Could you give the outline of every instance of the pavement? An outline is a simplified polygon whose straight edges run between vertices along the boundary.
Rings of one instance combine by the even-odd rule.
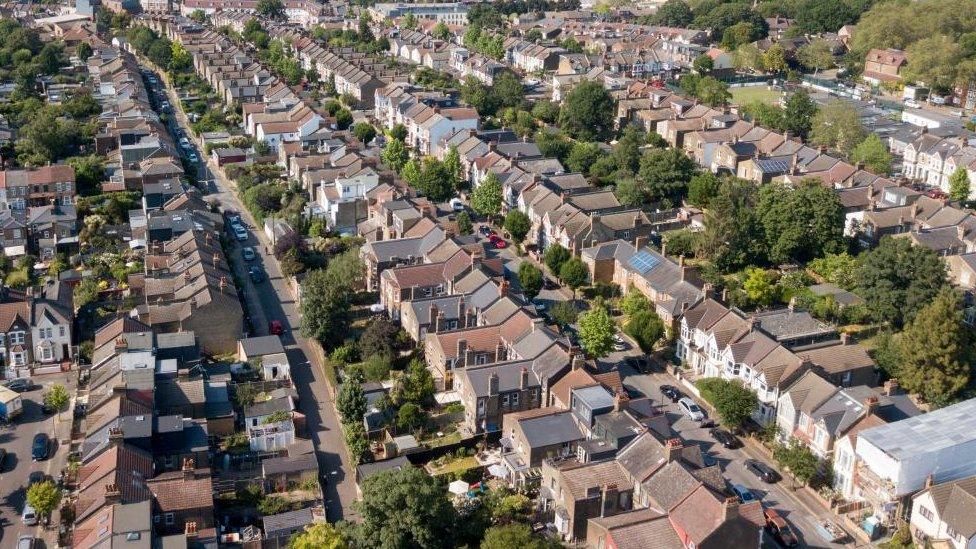
[[[41,386],[23,394],[23,413],[11,423],[0,428],[0,446],[9,453],[0,470],[0,547],[15,547],[19,536],[32,535],[41,541],[35,544],[36,548],[57,546],[57,526],[59,519],[57,510],[51,519],[49,527],[23,525],[21,516],[26,500],[28,476],[35,471],[42,471],[55,482],[66,464],[70,444],[60,444],[59,440],[70,440],[71,405],[67,406],[58,422],[58,414],[47,416],[40,410],[44,392],[55,383],[65,384],[71,395],[75,393],[77,372],[69,372],[33,377],[32,381]],[[35,463],[31,456],[32,443],[35,433],[46,432],[52,437],[49,458]]]
[[[207,199],[216,202],[223,211],[232,210],[240,213],[249,230],[249,239],[238,243],[230,234],[232,262],[241,280],[245,281],[243,291],[248,315],[253,327],[252,336],[267,335],[269,320],[280,320],[285,331],[281,338],[290,362],[292,378],[299,397],[299,409],[305,415],[307,436],[312,440],[318,460],[327,516],[330,521],[355,520],[360,518],[351,505],[358,498],[355,480],[355,465],[349,457],[330,389],[324,371],[310,350],[309,341],[299,336],[301,321],[299,308],[288,282],[283,276],[277,261],[269,251],[273,247],[262,230],[254,230],[258,225],[234,191],[236,185],[207,157],[198,153],[203,162],[198,164],[198,180],[209,182]],[[173,109],[174,126],[178,126],[199,151],[203,150],[202,144],[193,134],[188,120],[173,89],[166,86],[166,92]],[[254,285],[246,272],[249,265],[260,265],[268,276],[265,281]],[[241,256],[242,246],[251,246],[258,256],[253,262],[245,262]],[[161,80],[154,88],[164,87]]]
[[[625,387],[631,395],[649,397],[656,403],[663,403],[663,408],[669,417],[672,429],[685,441],[698,444],[703,450],[715,459],[722,469],[724,477],[731,483],[740,484],[746,487],[764,502],[765,506],[775,508],[793,526],[802,546],[817,548],[851,547],[852,544],[831,544],[821,539],[815,531],[815,519],[828,518],[838,522],[831,512],[808,498],[803,492],[791,490],[789,477],[773,484],[763,482],[745,468],[745,460],[752,458],[769,463],[750,443],[736,449],[726,449],[715,441],[708,431],[682,413],[675,404],[661,396],[660,386],[666,384],[677,386],[688,396],[695,397],[682,388],[671,375],[663,372],[641,373],[621,362],[619,368]]]

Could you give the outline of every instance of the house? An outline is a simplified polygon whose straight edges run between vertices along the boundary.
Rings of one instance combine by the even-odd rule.
[[[472,433],[496,431],[500,430],[505,414],[541,407],[541,381],[529,362],[503,362],[496,364],[480,366],[472,365],[458,371],[454,379],[455,388],[458,392],[465,407],[465,416],[464,427]]]
[[[262,522],[264,537],[261,544],[262,549],[288,549],[291,537],[302,532],[308,527],[316,523],[322,523],[326,521],[323,507],[309,507],[301,509],[289,511],[273,515],[262,517]]]
[[[217,547],[217,534],[214,518],[213,488],[209,469],[196,470],[192,461],[187,460],[180,471],[163,473],[145,482],[146,487],[152,495],[153,509],[153,531],[156,536],[183,535],[208,549]]]
[[[570,460],[559,462],[543,461],[541,485],[545,491],[542,499],[544,511],[551,512],[556,529],[563,538],[569,540],[585,540],[587,535],[587,522],[590,518],[607,517],[630,511],[634,508],[634,484],[627,470],[616,460],[585,464]]]
[[[266,381],[275,380],[290,379],[290,365],[279,335],[269,335],[246,338],[239,340],[237,355],[238,360],[253,366],[260,372],[261,379]]]
[[[576,454],[576,446],[586,438],[569,411],[557,408],[548,407],[507,414],[503,417],[502,434],[502,463],[507,468],[509,482],[515,486],[522,486],[538,476],[543,460],[548,459],[568,457]]]
[[[79,524],[84,523],[91,516],[113,505],[133,503],[150,499],[145,483],[153,474],[152,456],[147,452],[126,443],[121,443],[106,449],[93,459],[82,464],[77,471],[77,499],[75,503],[75,521]]]
[[[252,450],[264,452],[271,452],[283,449],[295,442],[295,430],[294,417],[297,409],[292,396],[281,390],[271,391],[267,400],[256,402],[244,409],[244,420]]]
[[[148,498],[142,501],[130,503],[118,503],[107,507],[83,521],[75,524],[71,541],[72,547],[79,549],[119,549],[124,547],[141,548],[150,547],[152,536],[151,529],[152,525],[151,502]]]
[[[5,170],[0,173],[0,208],[24,211],[29,207],[48,205],[52,203],[68,206],[74,204],[74,197],[76,193],[75,176],[74,168],[65,164],[56,164],[28,170]]]
[[[892,82],[901,80],[901,71],[907,64],[907,57],[904,51],[890,48],[886,49],[871,49],[866,55],[862,77],[868,82],[874,85],[879,85],[883,82]]]
[[[261,461],[262,476],[265,493],[286,492],[290,486],[300,485],[310,479],[317,479],[318,473],[318,463],[314,452],[310,451],[310,444],[304,444],[300,441],[286,448],[288,455],[268,458]]]
[[[385,471],[397,471],[413,466],[406,457],[401,455],[390,459],[361,464],[356,467],[356,477],[357,487],[360,491],[364,481],[376,474]]]
[[[172,471],[179,470],[181,464],[190,459],[204,467],[210,467],[210,436],[208,432],[206,420],[196,420],[175,415],[157,417],[155,431],[153,436],[152,447],[156,471]]]
[[[855,447],[856,457],[853,496],[856,500],[863,501],[871,507],[871,512],[885,524],[889,524],[911,503],[910,496],[925,488],[929,478],[934,485],[976,475],[976,463],[970,458],[976,450],[976,434],[971,427],[971,419],[976,412],[976,398],[911,418],[867,429],[858,434]]]
[[[972,521],[976,513],[976,475],[934,485],[927,481],[926,487],[912,498],[912,510],[910,520],[910,528],[913,537],[920,545],[939,544],[956,549],[973,548],[976,544],[976,522]]]

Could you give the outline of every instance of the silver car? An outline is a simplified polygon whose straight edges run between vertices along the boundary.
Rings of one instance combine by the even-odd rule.
[[[703,411],[692,399],[685,397],[678,401],[678,406],[688,417],[694,421],[699,422],[703,421],[705,416]]]

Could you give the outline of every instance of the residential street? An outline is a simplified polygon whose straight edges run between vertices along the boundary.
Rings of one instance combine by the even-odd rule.
[[[233,182],[226,179],[211,163],[211,158],[206,158],[207,165],[200,166],[200,180],[213,180],[213,192],[207,199],[215,201],[221,209],[239,212],[250,229],[250,238],[244,243],[234,242],[231,254],[239,277],[247,285],[243,289],[255,335],[267,335],[269,320],[280,320],[286,333],[281,337],[290,361],[293,381],[299,396],[299,408],[306,418],[307,433],[316,449],[326,502],[326,512],[330,521],[355,520],[357,516],[351,505],[356,499],[355,465],[348,457],[343,436],[325,375],[320,364],[310,362],[316,356],[309,350],[308,341],[298,335],[301,323],[298,305],[270,250],[271,244],[233,190]],[[193,135],[174,89],[166,88],[179,125],[201,152],[203,148]],[[267,280],[255,286],[247,275],[247,267],[253,264],[262,265],[267,275]],[[252,246],[257,254],[257,260],[246,264],[241,257],[241,246]]]
[[[58,415],[44,415],[40,407],[44,392],[54,384],[59,383],[69,387],[69,393],[74,394],[75,383],[68,379],[76,379],[77,371],[35,377],[32,381],[39,386],[28,392],[23,393],[23,414],[10,424],[0,428],[0,446],[8,452],[0,472],[0,547],[14,547],[20,535],[31,535],[44,540],[46,547],[55,547],[58,518],[58,512],[51,520],[51,527],[47,529],[41,526],[27,526],[23,524],[21,516],[26,500],[28,477],[33,471],[42,471],[51,480],[56,481],[67,460],[68,444],[59,444],[59,440],[66,440],[70,435],[71,404],[61,413],[61,420],[56,426]],[[36,462],[32,460],[31,449],[34,435],[42,431],[52,436],[48,459]]]
[[[828,510],[821,510],[815,515],[805,508],[790,489],[790,479],[786,478],[774,484],[764,483],[745,468],[744,461],[749,458],[760,458],[758,453],[746,446],[735,449],[726,449],[712,438],[707,429],[701,427],[681,412],[676,404],[664,398],[664,407],[671,423],[671,428],[687,441],[697,443],[719,463],[727,480],[732,483],[743,485],[763,500],[766,506],[776,508],[795,529],[802,545],[808,547],[844,547],[845,545],[827,543],[818,536],[814,528],[814,520],[819,517],[828,518],[832,516]],[[647,396],[658,402],[663,401],[659,388],[663,384],[678,386],[682,393],[693,397],[667,373],[657,372],[643,375],[626,364],[620,362],[619,367],[626,389],[634,396]],[[846,547],[855,546],[849,542]]]

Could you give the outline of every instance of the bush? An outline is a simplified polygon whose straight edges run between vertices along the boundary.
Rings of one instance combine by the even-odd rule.
[[[657,314],[652,310],[641,310],[630,316],[625,327],[625,332],[636,340],[642,351],[646,353],[652,352],[657,342],[663,337],[665,330],[663,322]]]
[[[350,364],[359,361],[359,350],[357,345],[351,342],[347,342],[333,350],[329,358],[334,362],[345,364]]]
[[[391,366],[389,357],[378,355],[369,356],[362,366],[362,371],[367,381],[379,382],[388,378],[390,372]]]
[[[632,316],[642,311],[652,310],[651,302],[639,291],[631,284],[628,292],[620,302],[620,308],[622,312],[628,316]]]

